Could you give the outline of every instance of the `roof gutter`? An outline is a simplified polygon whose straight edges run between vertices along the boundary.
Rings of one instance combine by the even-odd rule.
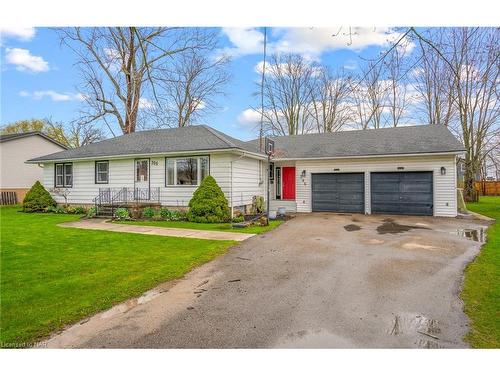
[[[403,154],[390,154],[378,155],[374,154],[370,155],[350,156],[324,157],[317,157],[303,158],[305,157],[297,158],[274,158],[273,161],[286,161],[309,160],[321,160],[344,159],[351,159],[374,158],[384,158],[404,156],[407,157],[423,156],[454,155],[463,155],[465,152],[465,150],[456,151],[440,152],[423,153]]]
[[[146,157],[155,156],[165,156],[188,155],[198,155],[231,152],[237,153],[242,152],[248,156],[252,156],[259,159],[265,159],[265,156],[257,153],[247,151],[237,148],[228,148],[226,149],[198,150],[194,151],[161,152],[155,153],[134,154],[112,155],[103,155],[86,157],[68,158],[46,159],[40,160],[35,158],[26,161],[25,163],[31,164],[47,163],[69,161],[84,161],[104,159],[125,159]]]

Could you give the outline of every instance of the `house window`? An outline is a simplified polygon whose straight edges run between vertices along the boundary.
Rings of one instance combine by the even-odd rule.
[[[174,181],[175,175],[175,159],[166,159],[166,185],[175,185]]]
[[[148,177],[149,161],[148,159],[143,159],[139,160],[136,160],[136,182],[146,182],[148,181]]]
[[[276,167],[275,175],[276,181],[276,199],[281,199],[281,169],[280,167]]]
[[[95,164],[95,183],[98,184],[107,184],[109,181],[109,162],[107,161],[96,161]]]
[[[197,186],[205,177],[209,175],[209,156],[204,156],[202,157],[166,158],[166,186]]]
[[[179,185],[198,185],[198,159],[194,158],[185,158],[183,159],[176,159],[176,175],[177,173],[176,184]]]
[[[55,166],[55,179],[54,183],[55,187],[72,187],[72,181],[73,183],[72,174],[72,163],[56,163]]]

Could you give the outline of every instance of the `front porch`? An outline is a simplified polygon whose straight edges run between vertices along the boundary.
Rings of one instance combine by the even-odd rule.
[[[161,207],[161,191],[159,187],[153,188],[121,187],[123,188],[99,188],[99,193],[93,200],[94,205],[96,208],[96,215],[101,216],[112,217],[116,209],[120,207],[124,207],[129,209],[133,217],[143,210],[144,207]]]
[[[273,199],[275,200],[270,200],[270,212],[277,212],[280,208],[284,208],[286,213],[292,213],[296,212],[297,207],[296,206],[296,201],[294,200],[279,200]]]
[[[276,213],[281,207],[288,213],[296,212],[296,183],[297,179],[295,162],[291,161],[286,162],[277,162],[271,163],[272,170],[270,174],[270,202],[269,206],[270,213]]]

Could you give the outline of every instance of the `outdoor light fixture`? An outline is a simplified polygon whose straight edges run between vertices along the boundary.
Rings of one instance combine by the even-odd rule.
[[[404,167],[397,167],[398,170],[404,170]]]
[[[445,175],[446,173],[446,168],[445,167],[441,167],[440,171],[441,173],[441,175]]]
[[[302,178],[305,178],[306,176],[306,170],[302,170],[301,175]]]

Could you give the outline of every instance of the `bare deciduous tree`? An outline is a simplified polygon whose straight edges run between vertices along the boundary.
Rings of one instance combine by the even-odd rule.
[[[484,158],[491,150],[487,149],[488,141],[500,131],[499,125],[500,115],[499,87],[500,77],[500,33],[497,29],[463,28],[451,29],[449,40],[449,60],[454,71],[453,87],[455,94],[454,104],[458,112],[459,124],[458,132],[460,132],[466,149],[464,187],[465,197],[471,200],[474,190],[474,181]]]
[[[408,68],[406,62],[406,50],[404,46],[394,48],[389,54],[388,54],[383,62],[387,77],[387,85],[385,98],[386,100],[384,109],[386,113],[384,123],[394,127],[398,126],[405,117],[412,98],[408,88],[409,87],[408,76]]]
[[[413,84],[421,103],[417,108],[423,114],[422,118],[424,123],[448,126],[452,120],[456,110],[453,104],[454,100],[453,83],[454,78],[453,73],[448,65],[431,46],[419,40],[416,58],[417,60],[413,74],[414,78]],[[435,30],[432,34],[433,43],[439,48],[442,48],[443,30]]]
[[[311,126],[309,106],[311,102],[315,76],[318,74],[318,67],[314,64],[309,63],[302,56],[294,54],[289,54],[279,55],[275,54],[271,58],[267,65],[263,85],[264,106],[258,111],[262,111],[266,132],[275,135],[288,135],[305,134],[311,130]]]
[[[351,81],[351,97],[352,105],[355,116],[355,121],[362,129],[375,128],[379,128],[383,125],[382,120],[382,114],[386,102],[387,92],[387,85],[382,76],[383,70],[382,64],[378,64],[370,61],[366,65],[361,71],[359,79]]]
[[[53,121],[51,117],[44,119],[39,119],[23,120],[13,123],[5,125],[0,131],[3,134],[10,134],[34,131],[42,132],[58,142],[71,148],[82,146],[99,141],[105,138],[102,130],[93,124],[80,123],[76,122],[66,125],[58,121]]]
[[[158,95],[160,105],[172,112],[171,120],[173,126],[181,127],[189,125],[197,121],[205,114],[212,113],[218,108],[216,98],[224,94],[223,88],[230,78],[228,67],[230,61],[227,56],[209,56],[205,53],[197,50],[191,50],[174,57],[174,61],[166,67],[162,67],[157,73],[162,93]],[[210,50],[215,50],[217,46],[217,34],[212,34],[205,42],[205,46]]]
[[[323,67],[319,71],[315,80],[311,97],[311,102],[308,110],[317,132],[326,133],[337,131],[341,129],[352,120],[352,112],[348,102],[350,91],[349,79],[343,72],[336,75],[332,74],[330,69]]]
[[[60,133],[60,138],[62,143],[70,147],[74,148],[83,146],[103,140],[105,137],[103,130],[93,123],[84,123],[76,121],[71,122],[69,125],[65,126],[62,122],[54,121],[50,118],[44,120],[48,128]]]
[[[130,133],[136,130],[141,110],[152,106],[151,102],[158,102],[159,89],[157,72],[169,64],[172,58],[181,53],[196,51],[210,51],[211,31],[193,28],[146,27],[142,28],[130,27],[104,27],[84,28],[60,29],[62,42],[76,52],[83,82],[83,96],[86,107],[80,119],[80,123],[90,123],[100,120],[105,122],[110,129],[116,123],[124,134]],[[150,102],[143,99],[150,98]]]
[[[457,120],[448,122],[448,126],[461,138],[466,150],[464,184],[464,199],[473,200],[475,196],[474,189],[474,181],[480,173],[481,166],[492,150],[487,147],[500,131],[500,102],[499,98],[500,66],[500,30],[496,28],[476,28],[455,28],[443,29],[425,36],[414,30],[419,42],[427,46],[421,50],[433,57],[428,61],[437,61],[442,63],[443,76],[438,76],[439,82],[450,82],[450,87],[445,86],[448,93],[445,103],[451,101]],[[431,115],[438,112],[429,107]]]

